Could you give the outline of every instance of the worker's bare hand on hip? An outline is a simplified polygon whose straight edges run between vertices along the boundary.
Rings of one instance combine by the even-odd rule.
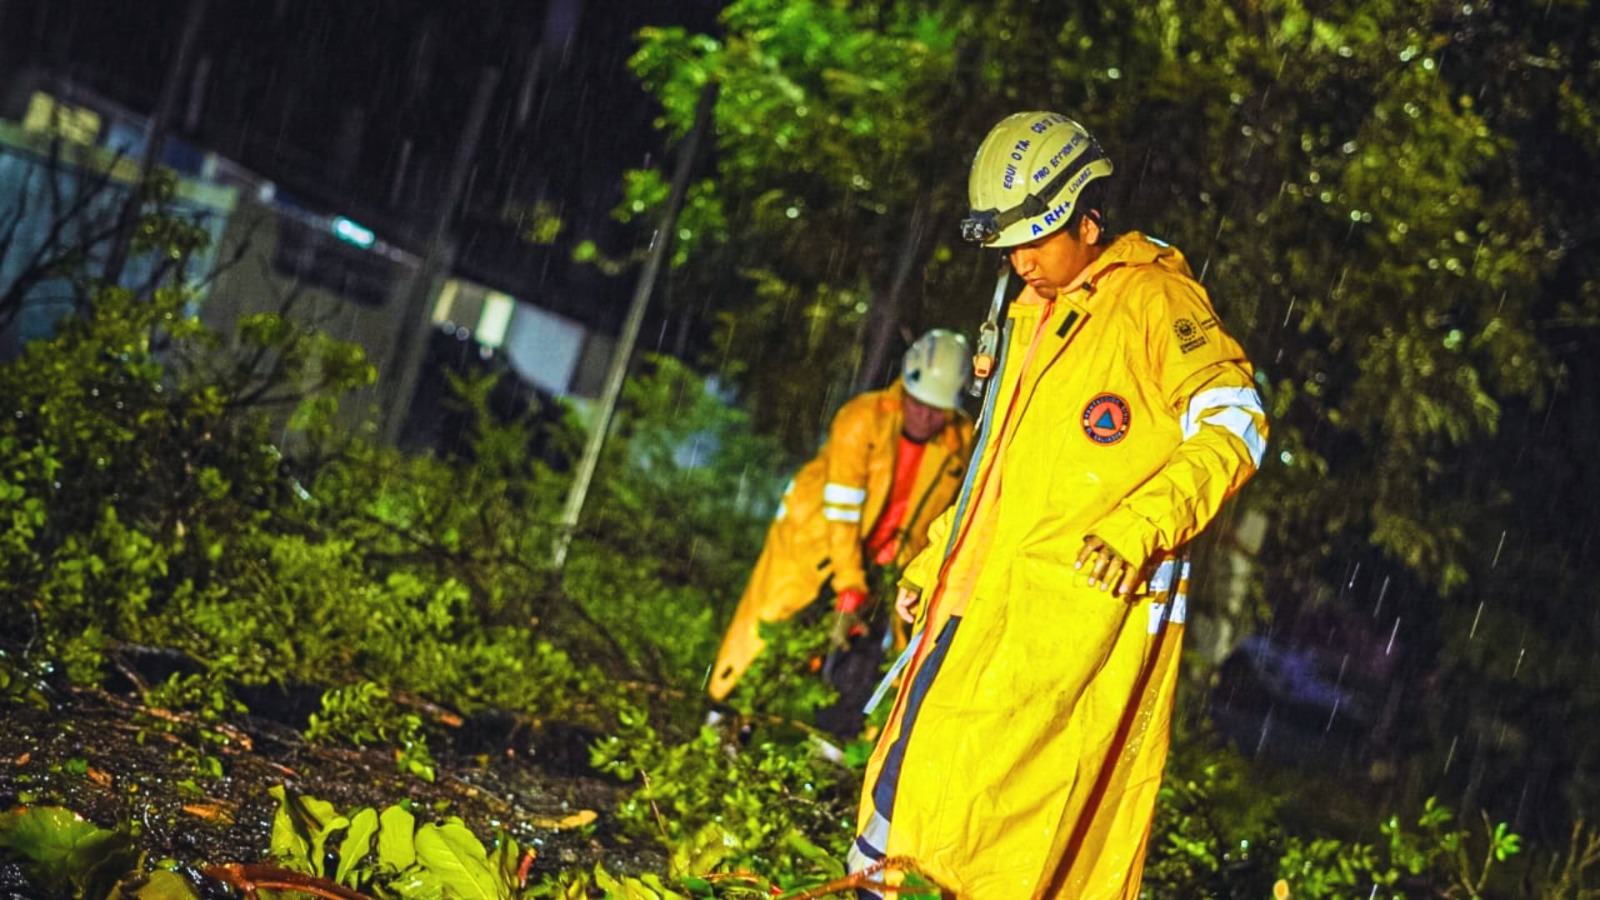
[[[902,587],[898,591],[895,607],[900,618],[907,623],[914,623],[920,604],[920,591]]]
[[[1129,595],[1137,585],[1140,573],[1139,567],[1123,557],[1112,547],[1096,536],[1090,535],[1084,539],[1084,544],[1078,555],[1075,568],[1086,572],[1089,586],[1120,595]]]

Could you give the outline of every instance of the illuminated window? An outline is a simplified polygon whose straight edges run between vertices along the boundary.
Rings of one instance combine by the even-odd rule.
[[[461,286],[460,282],[455,279],[448,279],[442,287],[436,299],[430,321],[435,325],[442,325],[447,322],[454,322],[454,308]]]
[[[35,92],[30,99],[29,105],[23,121],[24,130],[31,133],[54,135],[73,143],[92,145],[97,141],[102,121],[99,114],[90,109],[59,102],[52,96],[43,92]]]
[[[503,293],[490,291],[485,298],[477,325],[476,338],[481,345],[497,349],[502,346],[516,305],[513,297]]]

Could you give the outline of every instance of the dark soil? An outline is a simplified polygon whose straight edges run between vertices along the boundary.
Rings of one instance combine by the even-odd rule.
[[[131,829],[152,860],[170,857],[196,866],[267,861],[275,802],[267,790],[274,785],[332,802],[341,812],[410,800],[420,822],[458,815],[482,840],[504,831],[535,852],[530,878],[607,858],[609,867],[635,869],[639,848],[627,848],[611,831],[608,815],[624,788],[587,770],[587,746],[594,736],[580,729],[532,725],[509,716],[487,716],[463,722],[433,708],[435,726],[451,746],[435,749],[437,778],[432,783],[398,772],[394,749],[308,745],[295,725],[261,716],[243,716],[209,728],[195,717],[142,707],[132,697],[105,690],[57,689],[45,691],[46,704],[0,697],[0,812],[21,805],[63,806],[102,827]],[[15,865],[0,864],[0,897],[35,897]],[[599,814],[593,828],[551,825],[584,809]],[[207,756],[220,762],[221,777],[211,774]],[[279,711],[291,709],[290,720],[299,714],[294,704],[277,704]]]

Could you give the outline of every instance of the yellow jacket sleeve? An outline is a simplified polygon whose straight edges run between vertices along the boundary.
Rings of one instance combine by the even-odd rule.
[[[1180,418],[1184,439],[1165,465],[1096,525],[1093,532],[1129,561],[1140,566],[1157,550],[1177,549],[1198,534],[1214,517],[1222,504],[1255,473],[1264,452],[1269,426],[1243,350],[1222,329],[1206,296],[1191,280],[1154,273],[1137,275],[1136,296],[1145,299],[1134,312],[1144,318],[1146,377],[1159,385],[1171,412]]]
[[[922,593],[937,577],[944,555],[947,542],[956,512],[956,504],[951,504],[929,524],[926,545],[907,565],[901,576],[899,586]]]
[[[864,529],[871,525],[862,521],[866,502],[873,428],[871,395],[863,395],[845,405],[834,418],[824,452],[826,456],[826,482],[824,486],[822,514],[826,523],[828,549],[835,591],[857,590],[866,592],[867,586],[861,551]]]

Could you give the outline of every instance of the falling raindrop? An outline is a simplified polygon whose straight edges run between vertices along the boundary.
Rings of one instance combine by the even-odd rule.
[[[1266,744],[1273,722],[1273,714],[1275,710],[1275,704],[1268,709],[1263,719],[1258,740],[1255,751],[1255,756],[1260,756]]]

